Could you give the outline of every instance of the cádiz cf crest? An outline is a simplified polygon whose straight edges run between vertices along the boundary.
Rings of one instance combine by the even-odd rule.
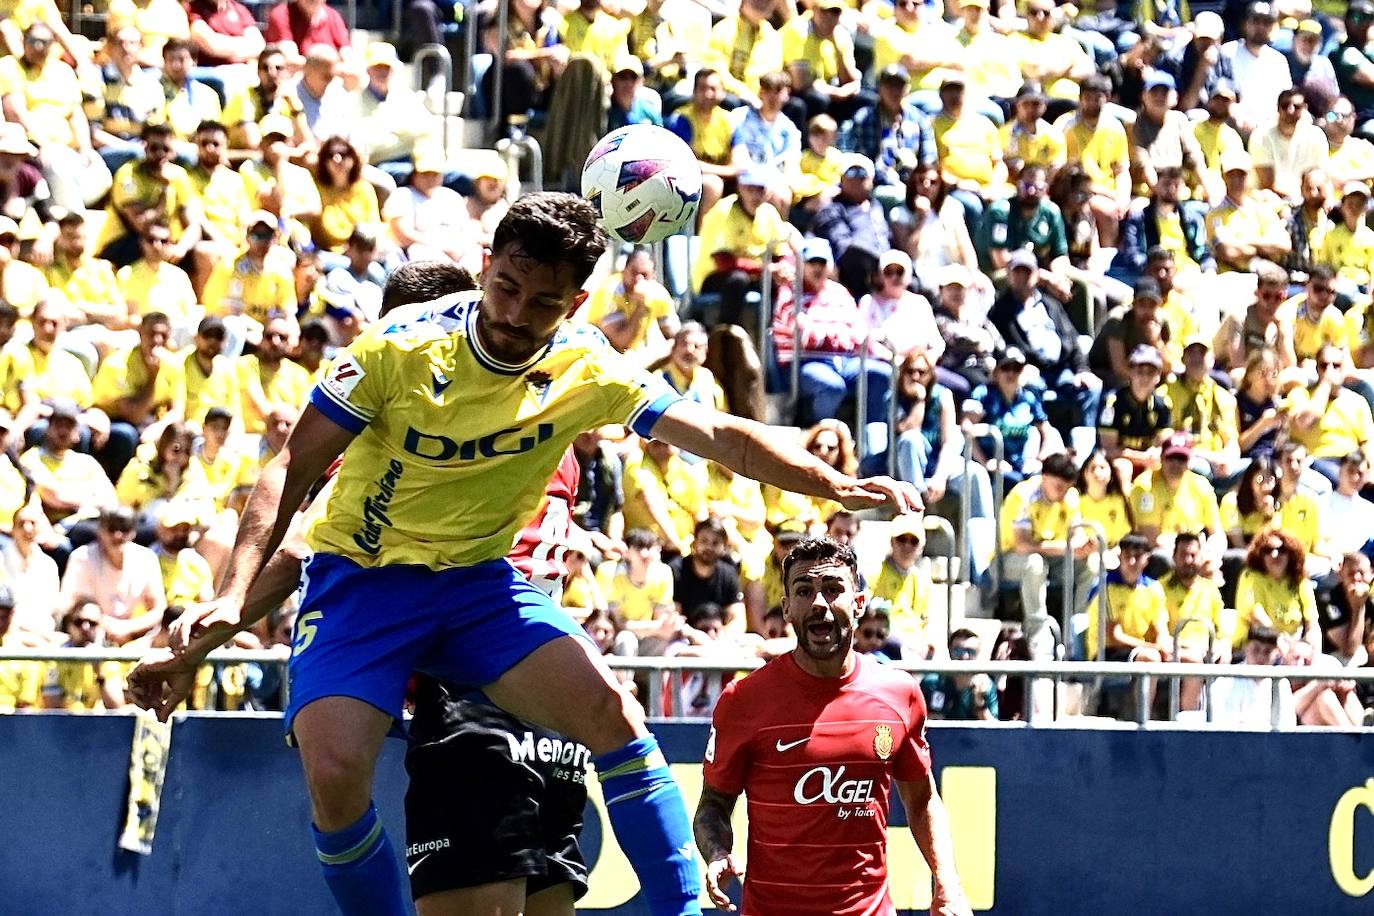
[[[542,406],[547,396],[551,385],[552,379],[548,373],[541,370],[530,371],[524,378],[531,391]]]
[[[880,723],[876,728],[873,744],[875,753],[880,760],[885,760],[889,758],[894,748],[894,742],[891,727]]]

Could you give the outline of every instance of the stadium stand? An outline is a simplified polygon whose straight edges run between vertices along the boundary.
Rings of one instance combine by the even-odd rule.
[[[1370,585],[1374,510],[1374,232],[1367,223],[1374,171],[1374,4],[1254,3],[1141,4],[1133,19],[1046,0],[562,0],[391,0],[390,4],[213,0],[0,1],[0,649],[158,645],[180,605],[207,597],[226,557],[243,499],[337,351],[377,318],[385,276],[408,259],[443,258],[477,272],[497,221],[522,190],[569,185],[595,137],[621,124],[664,124],[690,144],[706,180],[694,230],[642,251],[611,250],[581,317],[688,396],[772,423],[836,468],[897,475],[919,484],[929,505],[923,523],[890,522],[765,487],[617,427],[587,433],[575,447],[582,475],[566,602],[607,654],[745,662],[787,651],[778,561],[801,535],[827,533],[857,546],[873,607],[859,644],[885,661],[1101,659],[1369,667],[1374,646]],[[121,709],[121,663],[0,661],[0,708]],[[1014,679],[926,677],[937,717],[1019,719],[1046,699]],[[271,664],[207,668],[193,707],[280,709],[280,678]],[[1374,695],[1334,676],[1295,687],[1296,719],[1304,725],[1357,725],[1374,719]],[[706,715],[729,672],[673,673],[650,692]],[[238,646],[287,653],[294,611],[287,605]],[[1125,714],[1108,682],[1070,703],[1085,713]],[[1182,709],[1197,710],[1201,691],[1184,681]],[[632,676],[647,703],[649,671]]]

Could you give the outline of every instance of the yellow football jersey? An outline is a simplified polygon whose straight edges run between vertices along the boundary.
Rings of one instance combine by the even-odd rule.
[[[588,325],[566,323],[546,348],[521,365],[503,364],[485,351],[476,333],[478,292],[456,294],[377,323],[339,355],[326,378],[312,391],[311,403],[336,423],[359,435],[349,446],[324,514],[308,534],[313,550],[339,554],[365,566],[415,564],[438,568],[472,565],[505,557],[519,531],[537,511],[549,480],[569,443],[582,431],[611,423],[626,423],[644,437],[678,396],[614,351],[600,332]]]

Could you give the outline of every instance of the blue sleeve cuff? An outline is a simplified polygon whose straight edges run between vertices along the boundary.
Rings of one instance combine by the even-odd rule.
[[[335,399],[326,391],[322,387],[317,385],[310,394],[310,403],[334,423],[356,435],[364,431],[368,425],[368,421],[350,410]]]
[[[632,430],[639,435],[646,438],[652,438],[652,429],[659,419],[671,405],[683,399],[678,394],[670,392],[665,392],[642,406],[638,410],[629,420],[629,425]]]

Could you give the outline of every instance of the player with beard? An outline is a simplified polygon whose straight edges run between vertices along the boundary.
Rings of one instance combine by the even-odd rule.
[[[728,687],[717,704],[704,761],[704,784],[694,823],[696,842],[707,863],[706,889],[718,907],[735,911],[722,887],[732,874],[744,881],[743,911],[754,916],[885,916],[896,912],[888,889],[886,851],[890,781],[895,780],[913,835],[935,878],[931,913],[940,916],[972,916],[956,872],[946,813],[936,788],[925,731],[926,707],[917,683],[909,674],[889,669],[853,651],[854,631],[865,610],[864,595],[856,588],[857,564],[854,551],[829,539],[807,538],[795,547],[783,565],[784,610],[797,636],[797,648]],[[748,793],[748,878],[733,850],[732,814],[741,791]]]

